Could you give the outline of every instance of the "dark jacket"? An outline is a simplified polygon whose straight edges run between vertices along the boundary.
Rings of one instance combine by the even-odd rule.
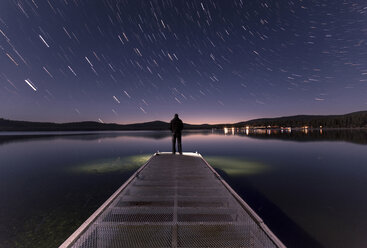
[[[172,132],[173,133],[178,133],[182,131],[183,129],[183,124],[182,120],[177,117],[176,119],[176,117],[172,119],[170,123],[170,129]]]

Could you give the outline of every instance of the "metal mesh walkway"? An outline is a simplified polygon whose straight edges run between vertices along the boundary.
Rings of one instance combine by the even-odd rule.
[[[142,167],[73,234],[60,247],[96,248],[135,247],[285,247],[251,209],[219,176],[199,154],[187,153],[181,156],[161,153],[155,155]]]

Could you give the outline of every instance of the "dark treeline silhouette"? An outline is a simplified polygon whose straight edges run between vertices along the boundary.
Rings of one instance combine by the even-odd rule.
[[[300,127],[307,126],[317,128],[321,126],[325,128],[362,128],[367,127],[367,111],[361,111],[343,115],[333,115],[325,116],[303,115],[273,118],[266,118],[258,119],[232,124],[217,124],[213,125],[205,124],[200,125],[184,124],[185,130],[200,129],[219,129],[225,127],[242,127],[246,126],[257,127]],[[132,124],[123,124],[125,125],[111,123],[89,122],[59,123],[18,121],[9,120],[0,118],[0,131],[105,131],[140,130],[169,130],[169,123],[161,121],[156,121]]]
[[[367,111],[361,111],[343,115],[329,115],[325,116],[311,115],[301,115],[284,117],[274,118],[264,118],[252,120],[249,121],[236,123],[234,126],[238,127],[249,126],[255,127],[260,126],[268,127],[266,126],[279,127],[301,127],[305,126],[317,128],[321,126],[328,128],[346,128],[367,127]]]

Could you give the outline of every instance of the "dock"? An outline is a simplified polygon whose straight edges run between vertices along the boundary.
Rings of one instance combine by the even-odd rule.
[[[142,166],[91,216],[59,247],[64,248],[92,248],[143,247],[165,247],[169,248],[184,247],[277,247],[284,248],[284,244],[280,241],[243,199],[236,193],[204,159],[199,153],[185,153],[181,155],[175,155],[168,153],[156,153]]]

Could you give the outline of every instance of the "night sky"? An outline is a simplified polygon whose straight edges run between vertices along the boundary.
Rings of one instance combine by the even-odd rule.
[[[235,122],[260,117],[272,117],[299,114],[340,114],[367,109],[367,2],[363,0],[267,0],[214,0],[59,0],[0,0],[0,117],[21,120],[65,122],[86,120],[123,123],[171,119],[174,113],[178,113],[186,123],[205,123]]]

